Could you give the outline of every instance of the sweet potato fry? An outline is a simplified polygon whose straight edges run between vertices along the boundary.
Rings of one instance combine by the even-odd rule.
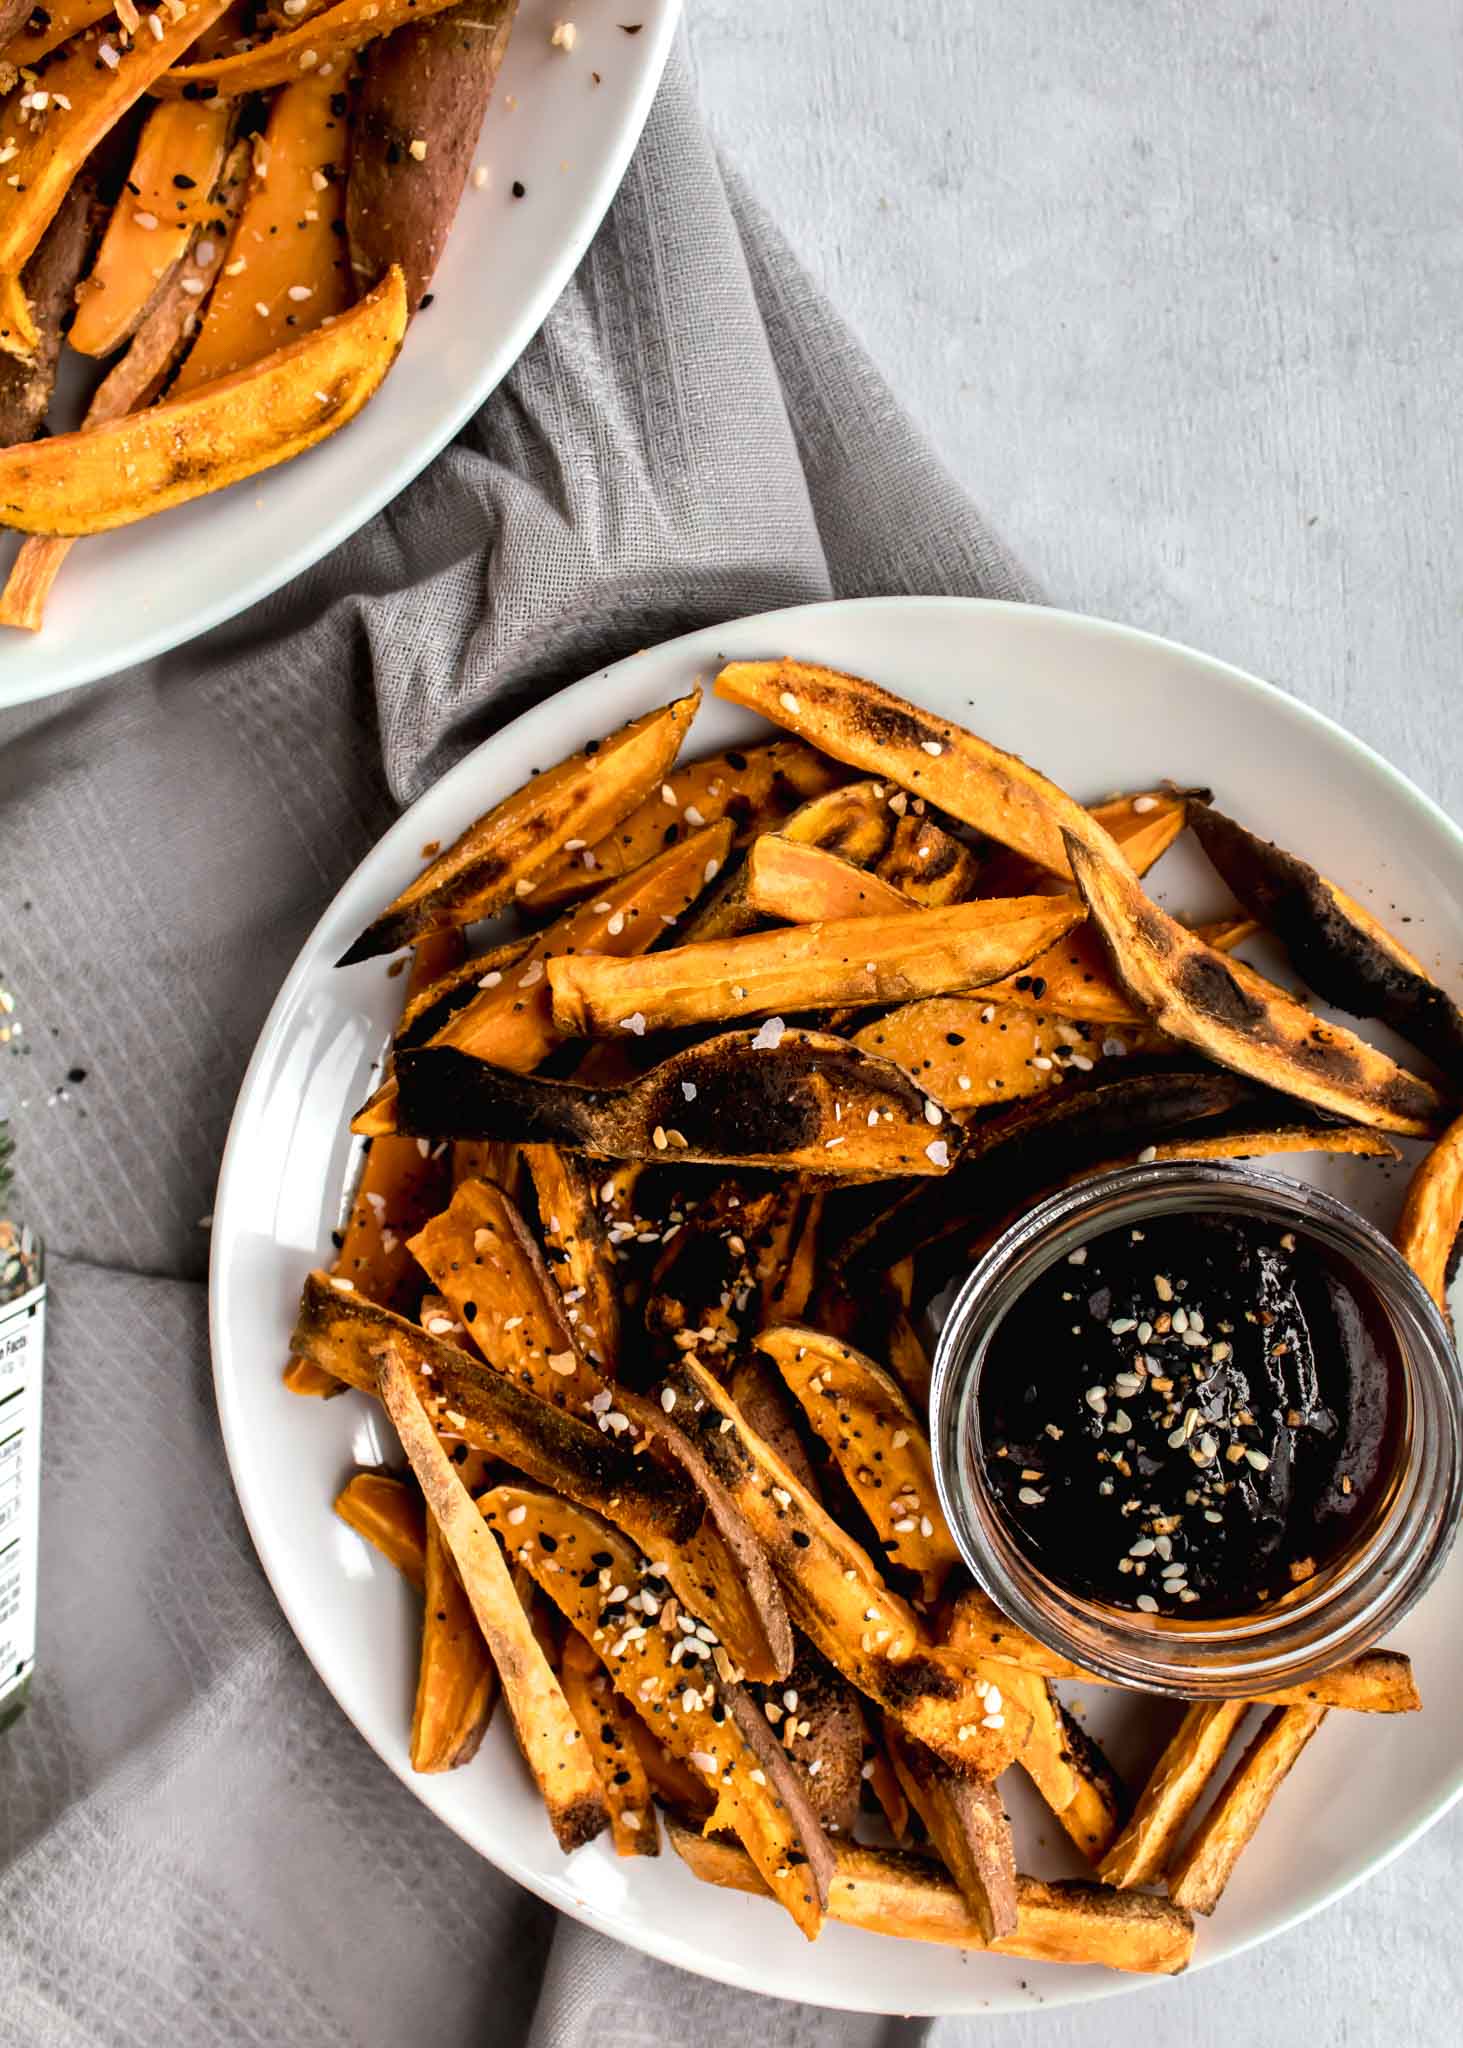
[[[1089,815],[1112,837],[1137,875],[1144,876],[1181,834],[1187,822],[1190,801],[1207,801],[1210,791],[1165,784],[1089,806]],[[1072,888],[1071,879],[1058,877],[1010,851],[1002,851],[986,862],[981,871],[979,893],[984,895],[1053,892]]]
[[[1250,1695],[1259,1704],[1337,1707],[1361,1712],[1394,1713],[1418,1711],[1421,1704],[1408,1657],[1398,1652],[1376,1649],[1363,1653],[1302,1684]],[[1077,1679],[1089,1685],[1106,1685],[1112,1682],[1060,1656],[1008,1620],[985,1595],[970,1589],[957,1599],[946,1641],[952,1651],[970,1658],[991,1658],[1051,1677]]]
[[[1244,1701],[1199,1702],[1188,1708],[1145,1783],[1126,1827],[1103,1859],[1098,1870],[1103,1881],[1123,1889],[1153,1883],[1160,1879],[1188,1820],[1223,1761],[1228,1745],[1247,1709]]]
[[[907,1397],[890,1374],[853,1348],[810,1328],[786,1325],[762,1331],[756,1347],[773,1361],[813,1427],[833,1455],[892,1563],[919,1576],[925,1601],[935,1601],[960,1557],[937,1498],[928,1434]]]
[[[1118,980],[1160,1029],[1220,1064],[1334,1114],[1377,1127],[1416,1135],[1427,1134],[1439,1117],[1442,1102],[1434,1089],[1349,1032],[1321,1020],[1238,962],[1229,962],[1151,902],[1125,865],[1069,837],[1069,851],[1080,891],[1108,948]]]
[[[338,1517],[376,1548],[420,1592],[425,1586],[426,1516],[415,1490],[393,1475],[368,1470],[356,1472],[337,1496],[333,1507]]]
[[[832,1862],[829,1846],[764,1715],[733,1678],[731,1666],[705,1638],[664,1628],[660,1573],[614,1528],[551,1494],[521,1486],[502,1486],[483,1497],[482,1514],[566,1617],[597,1651],[614,1684],[671,1752],[694,1769],[717,1794],[716,1821],[736,1832],[771,1890],[810,1939],[818,1933]],[[701,1647],[691,1655],[683,1647],[693,1640]]]
[[[1447,1289],[1454,1270],[1463,1222],[1463,1117],[1453,1122],[1423,1160],[1410,1181],[1396,1232],[1396,1246],[1443,1312],[1448,1315]]]
[[[908,901],[929,909],[970,900],[978,893],[982,870],[979,855],[933,819],[908,811],[898,819],[889,848],[876,864],[875,873]]]
[[[1055,1012],[1073,1020],[1129,1031],[1148,1022],[1142,1009],[1117,982],[1101,937],[1092,927],[1083,924],[1036,959],[1021,973],[989,984],[984,991],[988,999],[1031,1006],[1047,1014]],[[1228,952],[1256,931],[1250,919],[1230,919],[1194,929],[1216,951]]]
[[[1435,1062],[1456,1086],[1463,1086],[1463,1012],[1417,960],[1369,911],[1302,859],[1265,840],[1207,804],[1193,807],[1191,822],[1201,845],[1239,901],[1281,940],[1309,987],[1325,1000],[1354,1015],[1381,1019]]]
[[[399,1124],[420,1137],[494,1137],[527,1144],[552,1143],[613,1159],[677,1158],[681,1163],[724,1163],[840,1176],[927,1175],[945,1172],[958,1141],[952,1126],[935,1138],[924,1098],[899,1068],[822,1033],[784,1030],[775,1039],[761,1033],[726,1033],[684,1049],[623,1088],[598,1089],[506,1071],[451,1048],[428,1048],[400,1053],[396,1065]]]
[[[445,1428],[460,1440],[612,1520],[653,1557],[663,1560],[677,1596],[709,1620],[746,1676],[769,1681],[791,1666],[791,1637],[788,1619],[766,1563],[744,1523],[728,1513],[723,1495],[712,1501],[678,1468],[635,1453],[625,1439],[634,1427],[629,1416],[600,1395],[595,1424],[555,1407],[502,1373],[316,1273],[308,1277],[291,1343],[296,1352],[363,1391],[373,1393],[377,1355],[391,1339]]]
[[[780,1461],[793,1472],[802,1487],[823,1505],[819,1484],[797,1427],[794,1408],[780,1376],[765,1357],[751,1350],[738,1359],[727,1379],[728,1392],[749,1426],[765,1442]]]
[[[606,1794],[613,1843],[619,1856],[656,1856],[660,1849],[659,1831],[647,1771],[629,1726],[633,1712],[616,1693],[606,1668],[575,1627],[567,1631],[560,1668],[560,1681]]]
[[[0,57],[18,69],[33,68],[40,59],[114,10],[114,0],[53,0],[45,8],[35,7],[30,0],[8,0],[0,16]],[[9,33],[5,23],[17,23],[14,34]]]
[[[906,1737],[896,1726],[886,1723],[885,1740],[900,1784],[971,1911],[986,1945],[1017,1931],[1017,1882],[1011,1829],[993,1782],[957,1774],[923,1745]]]
[[[1242,1120],[1236,1127],[1170,1139],[1106,1161],[1083,1171],[1097,1173],[1113,1166],[1179,1160],[1240,1158],[1313,1152],[1397,1159],[1399,1150],[1377,1131],[1361,1126],[1343,1126],[1297,1120],[1266,1122]]]
[[[0,452],[0,523],[29,532],[72,535],[105,531],[137,521],[287,461],[347,425],[379,386],[393,363],[405,328],[405,291],[399,271],[330,326],[266,357],[250,369],[118,421]]]
[[[122,197],[113,210],[90,274],[77,288],[75,317],[69,332],[70,345],[85,355],[109,355],[136,331],[168,276],[209,217],[213,193],[224,163],[229,137],[228,111],[219,105],[179,102],[155,107],[144,125]]]
[[[826,850],[770,832],[756,839],[747,853],[746,902],[761,916],[795,924],[872,915],[901,915],[910,905],[894,885]]]
[[[839,1004],[896,1002],[983,984],[1019,970],[1076,924],[1082,912],[1064,899],[1026,898],[842,919],[667,950],[632,962],[583,957],[557,959],[549,968],[556,1025],[567,1035],[613,1036],[637,1017],[651,1030]]]
[[[862,1765],[867,1729],[856,1691],[805,1639],[797,1638],[793,1665],[785,1680],[768,1687],[749,1687],[753,1698],[777,1736],[797,1774],[800,1785],[821,1826],[832,1834],[851,1834],[858,1815]]]
[[[398,1346],[388,1339],[379,1362],[379,1390],[455,1566],[497,1670],[519,1742],[543,1798],[557,1840],[566,1853],[592,1839],[609,1823],[603,1790],[561,1690],[526,1617],[504,1559],[440,1442]]]
[[[1050,1883],[1021,1874],[1016,1880],[1016,1931],[990,1945],[993,1951],[1037,1961],[1092,1965],[1145,1974],[1178,1974],[1187,1967],[1195,1944],[1192,1916],[1169,1901],[1149,1894],[1119,1892],[1084,1881]],[[829,1889],[829,1917],[865,1931],[971,1949],[986,1947],[973,1913],[952,1877],[925,1858],[841,1841],[833,1844],[834,1870]],[[751,1861],[737,1845],[672,1822],[667,1826],[672,1846],[699,1879],[728,1888],[759,1893],[766,1891]]]
[[[938,1103],[954,1115],[969,1114],[1059,1088],[1105,1062],[1131,1055],[1158,1054],[1171,1049],[1161,1035],[1145,1027],[1095,1027],[1021,1003],[998,1002],[979,995],[925,998],[889,1012],[852,1034],[853,1044],[902,1065]]]
[[[333,321],[351,305],[354,293],[341,231],[342,193],[351,137],[337,78],[310,76],[289,85],[275,97],[264,134],[254,140],[252,177],[229,242],[227,254],[195,340],[172,387],[175,396],[241,370],[280,347]],[[163,104],[154,120],[192,103]],[[383,263],[367,282],[368,288],[390,269]],[[216,118],[228,102],[211,102]]]
[[[668,769],[699,704],[699,690],[629,723],[603,742],[569,757],[495,805],[424,869],[347,950],[338,964],[345,965],[394,950],[433,928],[470,923],[491,915],[516,899],[519,883],[530,884],[574,838],[597,838],[635,807]]]
[[[795,1623],[848,1680],[892,1715],[901,1727],[963,1773],[995,1777],[1023,1742],[1028,1729],[1020,1715],[989,1716],[969,1667],[930,1641],[910,1606],[887,1586],[869,1557],[828,1515],[746,1422],[730,1397],[689,1353],[663,1383],[671,1407],[771,1558]]]
[[[1104,1753],[1065,1706],[1059,1709],[1068,1763],[1075,1781],[1072,1801],[1055,1814],[1068,1837],[1089,1862],[1096,1863],[1112,1843],[1132,1802],[1126,1788]],[[1029,1682],[1030,1674],[1022,1674],[1022,1682]]]
[[[1170,1899],[1185,1910],[1206,1915],[1214,1911],[1243,1851],[1291,1767],[1327,1715],[1325,1707],[1277,1707],[1267,1718],[1192,1836],[1168,1868],[1167,1881]]]
[[[725,857],[731,829],[724,820],[609,885],[593,902],[566,913],[519,951],[504,949],[479,957],[480,971],[462,976],[470,985],[459,1002],[459,986],[444,979],[408,1015],[397,1043],[400,1051],[420,1043],[454,1047],[514,1072],[530,1073],[563,1040],[552,1018],[552,995],[544,964],[557,954],[587,950],[620,955],[645,950],[692,904]],[[390,1076],[353,1121],[353,1128],[367,1133],[396,1128],[397,1083]]]
[[[510,969],[526,958],[535,943],[533,934],[525,933],[463,958],[428,985],[410,994],[392,1042],[395,1048],[431,1042],[439,1030],[473,1000],[485,984],[491,988],[501,987]]]
[[[215,56],[189,64],[176,64],[152,87],[158,97],[234,98],[291,83],[315,65],[305,60],[312,50],[321,67],[331,63],[342,76],[348,66],[338,63],[366,44],[406,23],[418,23],[454,4],[454,0],[335,0],[335,4],[315,12],[309,19],[244,51]]]
[[[660,1251],[648,1280],[642,1322],[655,1357],[663,1364],[692,1342],[710,1360],[734,1356],[740,1351],[746,1331],[757,1327],[762,1318],[755,1268],[759,1247],[775,1228],[788,1203],[779,1188],[750,1189],[744,1181],[726,1180],[691,1212]]]
[[[0,333],[0,446],[28,441],[40,430],[52,399],[66,321],[73,307],[76,285],[91,258],[101,214],[97,177],[91,164],[78,174],[25,267],[10,303],[21,324],[13,338],[29,337],[29,347],[10,348],[6,337]],[[0,324],[7,317],[0,308]]]
[[[863,679],[818,666],[787,660],[730,663],[717,676],[716,695],[757,711],[837,758],[875,775],[888,777],[990,838],[1017,851],[1059,877],[1071,872],[1062,837],[1064,829],[1083,839],[1107,839],[1101,827],[1071,797],[1017,757]]]
[[[608,1224],[597,1193],[600,1179],[583,1157],[552,1145],[523,1147],[522,1155],[534,1188],[548,1264],[576,1340],[604,1375],[615,1376],[620,1344],[620,1303],[614,1275],[618,1253],[609,1239]]]
[[[840,783],[802,804],[778,828],[781,837],[829,852],[858,867],[869,868],[889,851],[900,816],[909,809],[906,795],[871,780]]]
[[[435,1518],[429,1517],[426,1526],[423,1624],[410,1743],[411,1768],[421,1773],[434,1773],[460,1767],[476,1754],[498,1696],[498,1674],[489,1648]]]
[[[0,277],[15,278],[27,262],[85,160],[143,93],[156,88],[161,76],[224,10],[228,0],[180,0],[176,17],[164,7],[156,13],[161,33],[141,35],[120,51],[108,39],[105,25],[85,31],[52,57],[44,73],[48,102],[44,118],[16,124],[4,182],[0,184]],[[99,55],[104,45],[116,60],[110,67]]]
[[[499,1187],[486,1181],[468,1181],[456,1188],[448,1208],[425,1225],[410,1241],[411,1253],[470,1332],[470,1340],[497,1369],[529,1387],[552,1405],[583,1413],[605,1384],[601,1375],[579,1349],[558,1292],[550,1281],[537,1247],[515,1207]]]

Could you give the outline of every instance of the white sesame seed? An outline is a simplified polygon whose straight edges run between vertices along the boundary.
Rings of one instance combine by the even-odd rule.
[[[1157,1601],[1149,1594],[1139,1594],[1136,1600],[1136,1606],[1144,1612],[1157,1613],[1159,1610]]]
[[[677,1396],[674,1389],[667,1387],[662,1389],[660,1399],[663,1410],[668,1414],[675,1409]]]
[[[1085,1389],[1084,1400],[1091,1409],[1100,1414],[1105,1411],[1107,1403],[1107,1395],[1106,1390],[1100,1383]]]
[[[1136,1540],[1130,1547],[1128,1553],[1129,1557],[1145,1557],[1153,1554],[1155,1547],[1155,1541],[1152,1537],[1143,1536]]]
[[[943,752],[943,747],[941,743],[933,740],[926,740],[921,742],[922,750],[932,757],[939,757]]]
[[[945,1140],[934,1140],[926,1146],[925,1151],[928,1158],[938,1167],[943,1169],[949,1167],[949,1156],[948,1145]]]
[[[1247,1448],[1245,1452],[1246,1462],[1254,1469],[1262,1472],[1268,1469],[1270,1462],[1268,1455],[1258,1450]]]
[[[1018,1499],[1023,1505],[1032,1506],[1044,1504],[1045,1496],[1035,1489],[1029,1486],[1022,1486],[1018,1492]]]
[[[1079,1246],[1068,1255],[1067,1263],[1079,1266],[1086,1263],[1088,1256],[1088,1249],[1084,1246]]]
[[[1151,795],[1145,794],[1134,798],[1132,806],[1135,813],[1144,814],[1158,807],[1158,799]]]
[[[1108,1328],[1112,1335],[1123,1335],[1137,1328],[1136,1319],[1129,1317],[1119,1317],[1109,1321]]]
[[[576,1360],[573,1351],[567,1351],[549,1355],[547,1362],[550,1370],[557,1375],[565,1377],[572,1376],[576,1367]]]
[[[792,692],[784,690],[780,694],[779,701],[781,708],[792,714],[796,714],[799,709],[798,700]]]
[[[643,1036],[646,1029],[646,1020],[642,1012],[637,1011],[620,1021],[619,1028],[629,1031],[637,1036]]]
[[[292,302],[303,303],[313,297],[313,288],[303,285],[297,284],[288,288],[287,296]]]

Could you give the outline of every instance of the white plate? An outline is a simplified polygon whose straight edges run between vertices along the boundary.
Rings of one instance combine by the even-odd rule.
[[[306,1268],[327,1257],[347,1159],[346,1123],[390,1034],[402,987],[377,961],[339,972],[329,963],[418,868],[424,842],[445,841],[537,767],[712,675],[722,659],[790,653],[865,673],[1031,758],[1085,800],[1165,777],[1207,782],[1248,821],[1299,849],[1382,915],[1411,914],[1408,943],[1455,980],[1463,950],[1463,839],[1436,808],[1360,743],[1282,694],[1216,661],[1132,630],[1039,608],[944,599],[893,599],[808,607],[701,632],[593,675],[522,718],[458,765],[399,822],[351,877],[310,938],[268,1018],[244,1083],[224,1159],[213,1230],[212,1331],[218,1399],[233,1474],[260,1557],[301,1643],[357,1728],[423,1801],[494,1863],[562,1910],[681,1967],[766,1993],[855,2009],[948,2013],[1095,1998],[1140,1980],[892,1941],[830,1924],[811,1947],[771,1903],[699,1886],[672,1855],[622,1862],[601,1842],[561,1859],[500,1716],[476,1761],[453,1775],[412,1777],[406,1755],[415,1659],[415,1599],[366,1545],[332,1516],[330,1500],[352,1464],[400,1460],[376,1407],[354,1394],[322,1406],[286,1394],[279,1379],[294,1307]],[[1335,1714],[1284,1790],[1197,1948],[1200,1966],[1269,1936],[1328,1902],[1400,1850],[1463,1790],[1463,1735],[1451,1705],[1463,1692],[1463,1550],[1403,1632],[1431,1710],[1405,1721]],[[1361,1161],[1323,1161],[1325,1180],[1389,1222],[1402,1172]],[[1181,845],[1163,863],[1161,895],[1204,915],[1224,900],[1198,857]],[[1136,1774],[1158,1731],[1123,1702],[1115,1728],[1088,1689],[1090,1724]],[[1043,1875],[1070,1869],[1033,1806],[1017,1813],[1019,1861]],[[714,700],[698,716],[693,751],[745,740],[758,722]]]
[[[559,0],[523,0],[475,160],[490,172],[484,189],[467,188],[434,282],[434,303],[415,320],[391,376],[357,422],[310,453],[262,477],[79,546],[59,578],[40,634],[0,631],[0,709],[104,677],[182,643],[267,596],[346,539],[412,480],[498,385],[542,323],[590,242],[624,174],[665,65],[680,0],[630,0],[578,10],[576,47],[568,56],[550,47],[552,24],[572,11]],[[7,569],[17,542],[0,543],[0,568]],[[526,187],[523,200],[510,196],[515,179]]]

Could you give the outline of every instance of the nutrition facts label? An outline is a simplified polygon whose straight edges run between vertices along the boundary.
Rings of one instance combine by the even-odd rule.
[[[45,1289],[41,1287],[0,1309],[0,1709],[29,1673],[35,1656],[36,1594],[36,1551],[38,1531],[42,1361]]]

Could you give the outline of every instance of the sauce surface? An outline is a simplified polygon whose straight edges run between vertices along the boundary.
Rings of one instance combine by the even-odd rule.
[[[986,1473],[1018,1541],[1043,1573],[1079,1593],[1128,1609],[1198,1618],[1245,1613],[1284,1595],[1330,1561],[1364,1525],[1386,1484],[1394,1457],[1402,1370],[1389,1329],[1368,1289],[1311,1240],[1252,1219],[1178,1214],[1103,1233],[1040,1274],[995,1330],[984,1360],[977,1400]]]

